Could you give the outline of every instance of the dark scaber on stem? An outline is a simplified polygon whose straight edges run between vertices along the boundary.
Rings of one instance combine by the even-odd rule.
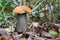
[[[18,13],[17,18],[16,29],[15,31],[20,32],[26,32],[27,30],[27,17],[26,13],[22,13],[22,15],[19,15]]]

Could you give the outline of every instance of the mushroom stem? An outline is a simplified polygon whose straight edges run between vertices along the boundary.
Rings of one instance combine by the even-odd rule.
[[[17,25],[16,30],[18,32],[26,32],[27,30],[27,17],[26,13],[21,14],[23,15],[17,15],[17,22],[16,27]]]

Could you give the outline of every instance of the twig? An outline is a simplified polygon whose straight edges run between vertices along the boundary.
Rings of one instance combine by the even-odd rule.
[[[31,29],[32,28],[32,24],[28,27]]]
[[[15,24],[14,24],[9,21],[6,21],[13,26],[14,25],[15,27]]]
[[[17,19],[15,17],[9,14],[8,15],[10,16],[15,19]]]
[[[36,6],[40,1],[41,0],[39,0],[38,0],[34,6],[35,8]]]
[[[36,6],[32,11],[33,11],[39,7],[44,1],[44,0]]]
[[[23,0],[20,0],[20,6],[24,5],[23,4]]]
[[[25,4],[25,0],[23,0],[24,2],[24,6]]]
[[[0,12],[1,13],[2,13],[8,4],[7,2],[5,6],[4,6]]]

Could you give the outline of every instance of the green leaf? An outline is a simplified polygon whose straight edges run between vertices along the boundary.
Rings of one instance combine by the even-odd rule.
[[[6,2],[12,2],[12,0],[6,0]]]
[[[0,17],[0,21],[3,20],[3,17]]]
[[[49,3],[51,0],[46,1]]]
[[[54,36],[58,34],[56,31],[50,30],[49,33]]]
[[[0,7],[3,7],[3,5],[4,4],[0,3]]]
[[[6,19],[10,18],[10,16],[6,15],[5,17]]]
[[[12,6],[10,7],[15,8],[15,5],[13,4],[10,5]]]
[[[40,8],[43,8],[44,6],[44,4],[42,4],[41,3]]]
[[[1,13],[0,16],[1,17],[5,16]]]
[[[4,0],[0,0],[0,3],[4,2],[2,1]]]
[[[17,14],[13,13],[12,12],[12,16],[15,16]]]
[[[59,31],[60,33],[60,28]]]

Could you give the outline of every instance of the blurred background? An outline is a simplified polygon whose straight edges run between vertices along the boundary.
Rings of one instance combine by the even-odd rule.
[[[24,5],[28,6],[29,7],[33,10],[35,10],[31,13],[33,14],[27,14],[27,18],[28,30],[26,31],[32,31],[40,34],[40,32],[42,36],[42,32],[46,34],[49,33],[55,36],[54,39],[56,36],[60,38],[58,35],[60,35],[60,0],[23,0]],[[9,32],[14,32],[14,30],[16,26],[17,18],[16,20],[17,13],[16,15],[13,11],[14,8],[20,5],[20,0],[0,0],[0,27],[6,28],[4,29],[7,30]],[[48,33],[45,33],[46,32]]]

